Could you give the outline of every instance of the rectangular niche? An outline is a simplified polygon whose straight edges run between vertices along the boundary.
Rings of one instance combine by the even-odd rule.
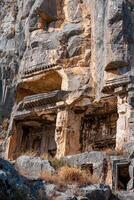
[[[35,155],[38,156],[44,155],[54,157],[56,152],[55,134],[55,124],[51,123],[46,125],[44,121],[44,126],[43,126],[40,128],[35,128],[26,126],[22,126],[23,133],[21,143],[21,148],[20,146],[21,151],[25,153],[25,151],[32,152],[34,153],[35,151]]]
[[[113,182],[113,189],[117,191],[126,191],[127,189],[127,185],[130,179],[129,172],[129,162],[127,160],[123,159],[124,160],[114,160],[112,166]]]
[[[52,158],[54,157],[56,153],[57,147],[55,140],[55,125],[56,127],[55,121],[51,121],[41,120],[39,121],[38,119],[34,121],[32,120],[33,121],[21,122],[17,123],[16,128],[16,130],[10,142],[8,155],[9,157],[9,159],[15,159],[20,156],[22,155],[41,156],[44,158]]]
[[[87,171],[87,173],[91,173],[89,174],[93,175],[93,164],[83,164],[82,166],[81,164],[81,169]]]
[[[116,145],[116,126],[118,117],[117,112],[113,112],[115,113],[106,113],[98,115],[88,115],[83,118],[81,126],[81,136],[80,140],[81,144],[81,148],[82,152],[88,151],[92,149],[93,150],[103,150],[110,149],[108,148],[114,149]]]

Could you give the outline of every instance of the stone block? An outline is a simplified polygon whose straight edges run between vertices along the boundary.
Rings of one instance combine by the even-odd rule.
[[[68,164],[72,166],[76,166],[79,167],[88,165],[93,166],[93,174],[94,174],[98,177],[102,177],[103,175],[103,169],[104,165],[103,167],[104,162],[108,161],[106,159],[107,157],[105,153],[94,151],[90,151],[92,152],[87,152],[83,153],[70,156],[67,156],[63,158]]]
[[[41,178],[43,174],[43,173],[50,172],[54,172],[54,169],[53,168],[47,160],[44,160],[38,157],[22,156],[21,156],[16,160],[15,165],[15,167],[19,173],[23,176],[28,178],[32,180],[37,180]]]

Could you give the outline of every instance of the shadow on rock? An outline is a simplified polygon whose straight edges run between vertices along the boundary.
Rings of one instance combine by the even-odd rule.
[[[27,179],[19,175],[11,163],[2,159],[0,159],[0,200],[44,200],[48,199],[46,197],[44,185],[42,181],[30,181]]]

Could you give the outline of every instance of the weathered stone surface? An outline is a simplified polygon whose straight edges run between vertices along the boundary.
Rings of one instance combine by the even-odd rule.
[[[93,185],[87,186],[79,188],[78,188],[73,189],[74,186],[72,184],[72,187],[69,191],[69,187],[65,192],[58,192],[56,188],[56,186],[50,185],[46,185],[46,192],[48,187],[49,192],[46,193],[50,199],[51,198],[53,197],[57,200],[59,199],[61,200],[65,199],[66,200],[102,200],[100,199],[107,200],[117,200],[112,193],[110,187],[106,185],[100,184],[97,184]],[[77,195],[75,194],[74,196],[74,193],[77,193]],[[76,191],[74,190],[76,189]]]
[[[1,18],[2,22],[1,37],[1,45],[2,65],[1,72],[2,76],[1,78],[2,84],[2,88],[3,92],[0,94],[2,95],[6,92],[5,101],[8,95],[7,90],[9,84],[3,76],[5,71],[5,75],[9,74],[8,80],[11,82],[10,86],[15,87],[15,77],[18,70],[18,64],[20,67],[19,71],[23,70],[31,66],[36,65],[42,63],[55,63],[60,59],[66,58],[67,54],[66,47],[72,42],[67,40],[71,37],[81,35],[84,31],[84,25],[82,21],[86,14],[86,12],[82,17],[82,12],[85,11],[85,7],[81,5],[78,1],[73,2],[67,1],[65,3],[65,11],[63,5],[57,2],[57,6],[55,0],[44,2],[44,0],[40,1],[36,0],[37,1],[30,0],[23,2],[19,1],[11,1],[11,6],[8,6],[9,2],[1,3],[1,11],[2,13]],[[59,29],[55,29],[55,24],[53,27],[51,22],[57,18],[56,22],[53,22],[58,24],[65,14],[67,20],[64,26]],[[12,56],[13,60],[12,69],[8,72],[5,65],[12,63]],[[50,23],[47,31],[43,30],[46,26],[45,23]],[[6,103],[2,102],[10,108],[12,108],[11,103],[7,102]],[[72,12],[74,7],[78,7],[76,13]],[[13,94],[14,90],[9,88],[9,93]],[[74,53],[69,52],[71,58],[74,54]],[[8,8],[8,12],[6,15],[4,11]],[[78,42],[81,43],[81,39],[76,38]],[[39,23],[43,23],[42,27],[41,29]],[[5,33],[9,36],[4,38]],[[76,50],[72,50],[75,52],[75,55],[77,54]],[[88,21],[90,27],[90,18]],[[67,49],[70,51],[71,46]],[[86,43],[86,38],[84,38],[85,42]],[[59,17],[58,14],[62,14]],[[68,21],[68,18],[72,20]],[[52,29],[54,31],[48,31]],[[38,50],[34,49],[38,47]],[[9,97],[8,101],[11,99]],[[3,113],[6,111],[4,109]],[[6,64],[5,61],[5,57],[6,59]],[[89,48],[90,50],[90,43]]]
[[[74,154],[79,152],[80,147],[79,143],[80,125],[80,116],[76,116],[74,112],[69,110],[61,111],[63,110],[59,111],[57,116],[56,127],[55,138],[57,145],[57,158],[59,158],[65,155]],[[66,122],[68,123],[65,123]]]
[[[108,200],[110,199],[111,195],[111,191],[109,187],[110,186],[98,185],[93,185],[95,186],[90,186],[86,188],[85,187],[86,192],[87,192],[85,196],[89,199],[94,200],[94,199],[97,200],[101,199]]]
[[[40,199],[44,200],[46,199],[45,190],[43,187],[43,185],[41,182],[31,183],[31,189],[30,186],[28,183],[28,180],[24,179],[23,177],[19,176],[18,172],[16,171],[10,163],[4,160],[0,159],[0,188],[1,186],[0,193],[0,199],[3,200],[11,200],[18,199],[23,200],[23,199],[27,200],[31,200]],[[42,192],[43,196],[41,198],[41,194]]]
[[[15,167],[18,172],[19,170],[19,173],[23,176],[28,178],[32,180],[36,180],[41,178],[43,174],[44,173],[49,172],[53,172],[54,170],[52,166],[50,166],[50,163],[46,160],[42,160],[41,158],[37,157],[33,158],[28,156],[22,156],[18,158],[15,163]]]
[[[77,167],[81,167],[85,165],[86,166],[91,165],[93,169],[93,173],[96,177],[100,177],[100,183],[104,177],[102,176],[106,173],[107,175],[108,167],[108,158],[105,153],[97,152],[98,151],[93,151],[91,152],[87,152],[80,154],[73,155],[71,156],[67,156],[63,158],[69,165]],[[107,170],[106,171],[106,172],[103,171]]]
[[[134,193],[133,192],[127,193],[129,192],[121,192],[118,194],[118,198],[121,200],[133,200]]]
[[[126,144],[125,147],[125,151],[131,160],[132,159],[134,158],[134,143],[128,143],[130,144]]]
[[[1,154],[7,158],[13,160],[20,156],[22,151],[26,153],[30,150],[38,156],[45,154],[46,158],[62,157],[68,155],[74,155],[67,158],[73,165],[80,166],[84,164],[92,164],[96,174],[101,177],[101,182],[106,179],[104,171],[108,172],[108,161],[105,153],[98,152],[89,152],[95,150],[99,150],[108,152],[115,150],[119,153],[124,153],[125,145],[127,150],[129,159],[133,158],[134,151],[133,147],[134,137],[134,88],[133,84],[134,80],[133,70],[134,60],[134,4],[132,0],[49,0],[1,0],[0,3],[0,105],[0,124],[3,124],[5,117],[9,119],[8,135],[2,138],[0,142],[2,152],[6,145],[6,152]],[[47,167],[52,169],[48,162],[35,158],[21,157],[16,161],[16,165],[21,173],[34,179],[40,178],[42,171],[41,166]],[[58,90],[67,92],[67,96],[56,100],[50,96]],[[86,151],[90,153],[75,155]],[[46,97],[41,99],[45,92]],[[29,171],[30,166],[34,169]]]

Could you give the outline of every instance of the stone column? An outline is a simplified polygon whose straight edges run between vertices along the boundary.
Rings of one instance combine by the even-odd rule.
[[[128,115],[129,111],[129,107],[127,95],[125,94],[120,94],[122,95],[118,95],[117,99],[117,103],[118,115],[117,126],[116,143],[116,149],[117,151],[121,151],[122,150],[124,145],[127,143],[128,133],[128,120],[129,116]]]
[[[133,143],[134,145],[134,84],[129,84],[128,87],[128,101],[129,105],[128,120],[128,140],[127,142],[128,144]]]
[[[59,110],[58,115],[57,113],[56,130],[55,135],[55,139],[57,146],[57,152],[56,157],[59,158],[60,158],[67,155],[72,155],[78,153],[79,153],[80,147],[80,132],[81,116],[74,113],[74,111],[67,109],[63,110]]]
[[[132,159],[129,166],[129,172],[130,180],[127,185],[127,190],[130,191],[134,191],[134,159]]]
[[[116,144],[116,150],[122,150],[126,145],[127,144],[134,143],[134,104],[134,92],[131,86],[129,84],[128,87],[128,93],[119,95],[118,98],[118,103],[117,105],[119,117],[117,123],[117,127]]]

